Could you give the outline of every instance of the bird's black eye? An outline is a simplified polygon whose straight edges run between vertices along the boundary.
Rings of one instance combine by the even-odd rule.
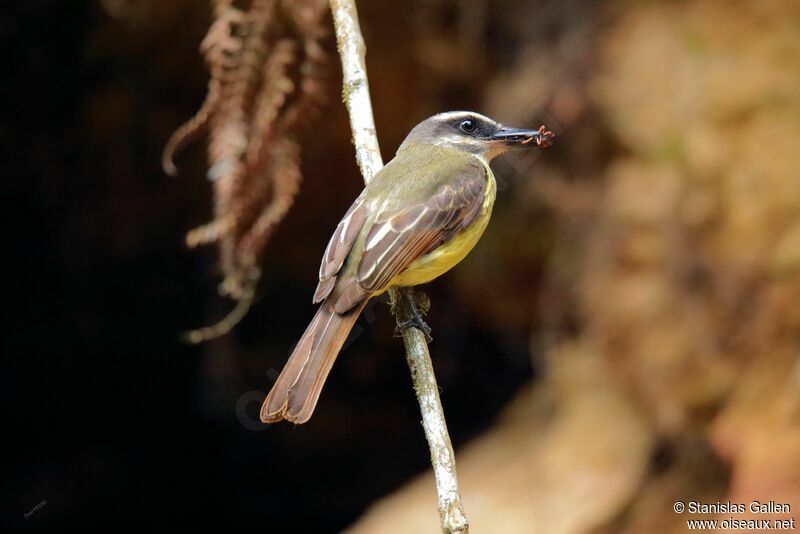
[[[476,121],[470,119],[466,119],[461,121],[459,125],[460,129],[464,132],[469,134],[475,132],[477,125]]]

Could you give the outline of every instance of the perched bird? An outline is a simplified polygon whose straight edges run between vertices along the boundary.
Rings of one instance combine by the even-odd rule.
[[[294,350],[262,406],[260,419],[267,424],[286,419],[297,424],[306,422],[312,415],[325,380],[347,336],[368,300],[394,286],[414,286],[428,282],[449,270],[464,258],[483,234],[491,215],[497,186],[488,162],[510,148],[526,146],[547,147],[554,136],[542,126],[538,131],[506,127],[478,113],[457,111],[435,115],[418,124],[408,135],[391,161],[376,174],[353,203],[335,230],[322,259],[318,285],[312,301],[321,305]]]

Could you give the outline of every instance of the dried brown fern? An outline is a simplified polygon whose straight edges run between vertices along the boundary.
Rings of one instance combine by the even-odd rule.
[[[327,3],[322,0],[213,0],[215,19],[200,47],[210,71],[207,98],[196,115],[177,130],[166,145],[163,158],[165,172],[175,175],[174,154],[201,135],[208,135],[209,178],[214,184],[214,220],[187,233],[186,242],[189,248],[217,242],[220,253],[220,267],[224,277],[219,292],[237,301],[235,308],[217,324],[189,332],[188,340],[197,343],[226,333],[242,318],[252,304],[255,288],[260,276],[259,259],[276,225],[283,219],[298,193],[301,176],[299,166],[300,148],[294,137],[298,128],[320,100],[323,53],[320,41],[325,36],[324,19]]]

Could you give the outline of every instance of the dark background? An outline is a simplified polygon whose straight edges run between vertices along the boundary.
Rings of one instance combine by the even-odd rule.
[[[160,154],[170,132],[193,113],[205,95],[206,70],[196,49],[209,23],[206,3],[178,2],[140,20],[114,20],[98,3],[37,0],[7,4],[0,16],[0,26],[7,62],[2,84],[4,107],[0,138],[4,151],[6,265],[2,389],[7,449],[3,464],[3,525],[36,528],[120,524],[246,527],[278,531],[339,532],[372,502],[428,467],[429,458],[400,340],[392,338],[393,322],[384,303],[376,303],[359,323],[363,332],[336,364],[313,420],[300,428],[286,424],[265,428],[257,422],[258,401],[314,311],[310,301],[320,256],[330,232],[360,187],[343,107],[338,100],[338,60],[330,40],[329,104],[302,138],[304,184],[298,200],[267,249],[258,303],[233,334],[196,348],[180,342],[179,333],[222,317],[229,304],[215,296],[218,277],[214,248],[190,251],[183,247],[184,233],[210,218],[210,185],[204,178],[203,142],[178,159],[182,174],[170,179],[160,169]],[[462,301],[447,276],[428,289],[434,303],[428,322],[435,328],[432,350],[455,447],[486,427],[517,388],[531,376],[527,327],[498,331],[482,320],[479,303]],[[470,77],[430,89],[412,51],[401,44],[413,36],[411,11],[390,2],[364,2],[362,10],[377,123],[386,159],[414,124],[434,112],[462,108],[480,109],[481,84]],[[515,44],[498,39],[489,51],[503,58]],[[531,271],[523,278],[533,287],[539,274]],[[47,504],[26,519],[24,515],[43,500]],[[443,24],[452,24],[452,16],[442,12]]]

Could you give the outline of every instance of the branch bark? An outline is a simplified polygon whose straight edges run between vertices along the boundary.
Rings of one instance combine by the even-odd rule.
[[[462,508],[456,473],[455,459],[440,399],[433,367],[424,333],[416,327],[406,326],[401,329],[409,367],[422,417],[422,423],[431,454],[431,458],[436,482],[442,531],[448,534],[468,533],[468,521]],[[376,134],[365,64],[366,49],[361,32],[354,0],[330,0],[339,52],[343,71],[343,99],[348,110],[357,162],[367,184],[383,166]],[[392,305],[398,325],[409,324],[413,295],[410,289],[392,288],[390,292]]]
[[[361,33],[356,6],[354,0],[330,0],[339,54],[341,59],[343,75],[343,99],[349,114],[353,142],[356,152],[356,159],[365,182],[368,183],[383,166],[376,132],[365,64],[366,47]]]

